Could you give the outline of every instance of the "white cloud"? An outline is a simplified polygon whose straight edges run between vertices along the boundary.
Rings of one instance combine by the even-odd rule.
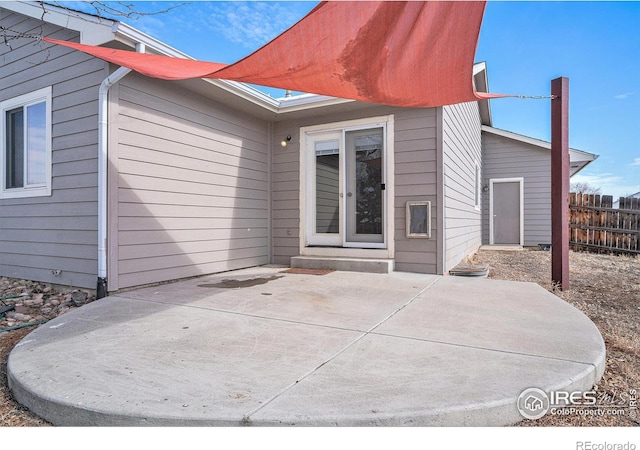
[[[161,36],[166,26],[166,20],[165,20],[159,16],[146,16],[134,22],[135,26],[143,32],[152,36]]]
[[[275,2],[213,2],[209,7],[206,17],[202,18],[205,26],[215,33],[221,33],[227,40],[251,50],[256,50],[277,36],[297,22],[301,15],[285,3]]]
[[[628,92],[620,94],[614,96],[615,99],[625,99],[635,94],[633,93],[635,92]]]
[[[640,166],[640,156],[639,158],[635,158],[633,162],[629,165],[634,166]]]
[[[591,174],[585,175],[580,173],[571,177],[571,183],[586,183],[595,188],[600,188],[601,192],[601,195],[613,195],[614,200],[620,197],[632,194],[636,192],[640,189],[639,185],[629,184],[629,181],[623,177],[609,173],[595,174]]]
[[[579,174],[576,175],[571,178],[571,182],[582,183],[587,183],[593,186],[602,188],[602,185],[610,185],[618,183],[624,180],[623,178],[609,173],[602,174],[587,175]]]

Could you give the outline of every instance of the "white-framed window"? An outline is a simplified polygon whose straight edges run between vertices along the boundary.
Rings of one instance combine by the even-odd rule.
[[[0,166],[1,170],[0,199],[45,196],[51,195],[51,113],[52,91],[51,86],[39,90],[0,102],[0,127],[1,151]]]

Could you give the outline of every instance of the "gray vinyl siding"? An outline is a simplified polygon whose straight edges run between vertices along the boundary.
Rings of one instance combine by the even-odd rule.
[[[291,257],[299,255],[299,245],[300,217],[299,200],[300,140],[299,131],[300,123],[292,121],[274,123],[273,141],[272,170],[271,185],[272,233],[273,263],[277,264],[290,265]],[[291,135],[292,139],[286,147],[281,147],[280,142],[285,135]]]
[[[446,272],[478,249],[481,244],[481,208],[475,206],[475,193],[476,187],[475,178],[476,164],[480,164],[482,148],[481,137],[481,126],[477,101],[442,107],[443,171],[445,248],[444,272]]]
[[[491,179],[520,177],[524,178],[523,188],[524,204],[524,246],[534,246],[551,243],[551,193],[550,150],[541,148],[489,133],[483,131],[483,156],[484,160],[483,175],[483,184],[488,186]],[[490,244],[489,225],[490,192],[483,196],[482,210],[483,214],[483,244]]]
[[[104,62],[75,51],[61,47],[46,45],[25,39],[11,41],[11,48],[0,44],[0,101],[10,99],[48,86],[52,87],[52,196],[0,200],[0,275],[95,289],[97,277],[97,136],[98,86],[108,74],[108,67]],[[77,33],[0,9],[0,22],[2,26],[27,33],[40,34],[64,40],[78,40]],[[53,276],[53,270],[61,270],[60,276]]]
[[[310,118],[282,121],[274,124],[272,171],[273,263],[289,265],[291,257],[299,255],[300,213],[299,209],[300,131],[301,127],[394,114],[395,143],[394,166],[395,174],[395,256],[396,270],[429,273],[436,273],[437,231],[435,225],[436,221],[432,219],[432,239],[407,239],[405,231],[405,205],[408,200],[432,201],[432,215],[435,219],[437,202],[436,165],[436,109],[402,109],[383,107],[372,107],[364,111],[355,111]],[[291,135],[292,139],[285,148],[280,147],[279,141],[286,135]]]
[[[424,273],[437,273],[437,241],[442,238],[437,226],[438,193],[437,184],[437,116],[435,107],[428,109],[404,109],[395,113],[395,160],[395,262],[396,270],[401,271]],[[406,237],[406,201],[431,201],[431,237],[427,239],[410,239]]]
[[[110,290],[265,264],[269,262],[269,228],[268,159],[269,123],[240,113],[180,88],[174,83],[148,79],[131,73],[120,82],[116,131],[109,137],[118,141],[117,149],[111,155],[118,175],[111,174],[112,191],[117,197],[117,223],[111,223],[111,252],[118,265],[111,270]]]

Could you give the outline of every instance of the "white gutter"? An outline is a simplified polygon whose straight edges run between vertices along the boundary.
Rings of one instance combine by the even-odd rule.
[[[97,290],[96,294],[98,299],[106,296],[107,292],[107,277],[108,273],[107,262],[107,245],[108,225],[107,221],[108,201],[107,197],[108,185],[107,181],[108,175],[108,97],[109,89],[127,75],[132,70],[124,67],[120,67],[106,78],[101,84],[99,90],[98,144],[98,273]],[[139,43],[136,46],[136,51],[143,53],[145,52],[145,44]]]

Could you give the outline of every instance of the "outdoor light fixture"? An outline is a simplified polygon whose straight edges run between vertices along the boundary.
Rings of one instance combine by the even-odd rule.
[[[286,138],[285,138],[281,141],[281,145],[282,147],[286,147],[288,143],[289,142],[290,142],[292,138],[291,135],[287,135]]]

